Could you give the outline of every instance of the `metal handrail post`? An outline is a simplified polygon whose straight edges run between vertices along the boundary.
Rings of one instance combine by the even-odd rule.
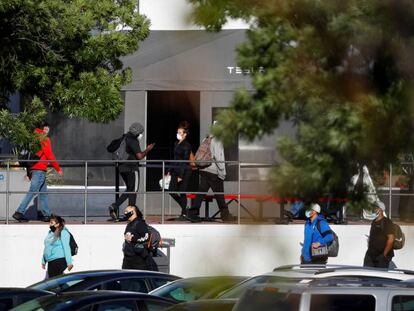
[[[241,165],[239,161],[238,163],[238,206],[237,204],[238,208],[237,214],[238,216],[238,223],[240,226],[241,220],[241,205],[240,207],[241,201]]]
[[[84,183],[85,181],[84,190],[84,224],[88,223],[87,222],[87,205],[88,193],[87,195],[88,189],[88,162],[86,159],[85,164],[85,174]]]
[[[161,219],[161,223],[164,224],[165,218],[165,183],[164,185],[165,181],[164,179],[165,173],[165,162],[163,159],[162,164],[162,198],[162,202]]]
[[[392,173],[393,175],[392,169],[392,165],[390,162],[390,166],[389,181],[389,219],[392,219]]]
[[[9,207],[10,185],[10,164],[11,163],[7,162],[6,177],[7,181],[6,182],[6,224],[9,224],[9,213],[10,205]]]

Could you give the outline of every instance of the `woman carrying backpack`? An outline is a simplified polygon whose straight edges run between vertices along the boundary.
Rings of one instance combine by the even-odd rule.
[[[73,267],[71,251],[70,244],[70,235],[69,231],[65,228],[65,222],[63,218],[59,216],[51,215],[49,222],[49,231],[44,241],[44,250],[42,260],[42,269],[46,269],[46,262],[47,264],[47,274],[49,278],[63,274],[63,273],[66,268],[70,271]]]

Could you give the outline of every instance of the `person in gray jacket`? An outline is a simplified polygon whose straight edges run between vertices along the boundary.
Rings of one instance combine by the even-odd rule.
[[[200,169],[200,182],[198,192],[202,192],[207,193],[211,187],[219,208],[221,217],[224,222],[232,221],[236,220],[234,216],[230,214],[228,207],[223,194],[224,190],[223,182],[226,176],[226,172],[224,150],[222,143],[215,137],[211,136],[211,141],[210,148],[213,160],[217,161],[204,168]],[[188,217],[192,222],[200,221],[199,212],[202,201],[206,194],[197,194],[195,198],[192,201],[191,207],[188,211]]]

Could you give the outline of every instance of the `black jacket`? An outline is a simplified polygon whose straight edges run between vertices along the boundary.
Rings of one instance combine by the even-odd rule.
[[[175,144],[174,151],[174,160],[189,160],[192,149],[191,144],[186,140],[185,140],[180,143],[176,142]],[[177,175],[178,177],[183,178],[186,170],[191,170],[191,167],[189,162],[176,162],[178,163],[173,163],[173,167],[170,169],[170,173],[173,174]]]
[[[123,250],[124,256],[129,257],[140,256],[138,257],[146,258],[148,255],[148,251],[146,245],[149,240],[149,234],[148,227],[145,220],[136,218],[132,221],[128,223],[125,229],[124,234],[130,232],[133,236],[131,242],[124,241]]]

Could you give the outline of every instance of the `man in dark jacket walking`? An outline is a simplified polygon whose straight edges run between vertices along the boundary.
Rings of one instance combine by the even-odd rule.
[[[320,205],[316,204],[312,204],[311,209],[306,211],[306,215],[307,219],[305,224],[304,237],[304,241],[302,250],[301,261],[302,264],[326,264],[329,256],[317,257],[312,257],[312,248],[316,249],[322,246],[325,246],[329,243],[333,241],[334,237],[330,228],[325,218],[321,214],[320,216],[321,209]]]
[[[384,203],[380,201],[377,201],[374,203],[376,207],[375,211],[377,216],[372,222],[370,232],[368,247],[364,260],[364,266],[373,267],[384,268],[388,268],[391,260],[394,255],[393,249],[393,245],[395,237],[393,228],[393,224],[391,220],[386,217],[385,212],[385,207]]]
[[[137,192],[139,188],[139,163],[127,163],[125,162],[120,164],[119,168],[120,174],[126,186],[126,191],[112,204],[108,208],[110,216],[113,220],[118,220],[119,208],[128,197],[128,205],[136,205]],[[141,151],[139,140],[143,137],[144,127],[140,123],[136,122],[129,127],[129,131],[125,135],[124,139],[126,149],[120,152],[126,152],[128,156],[127,160],[142,160],[153,148],[155,144],[149,144],[144,151]]]
[[[148,249],[147,245],[150,239],[150,235],[147,224],[143,218],[144,217],[136,205],[129,205],[124,212],[124,216],[128,223],[124,232],[124,239],[123,250],[124,256],[122,265],[122,269],[152,270],[158,270],[150,252]]]

